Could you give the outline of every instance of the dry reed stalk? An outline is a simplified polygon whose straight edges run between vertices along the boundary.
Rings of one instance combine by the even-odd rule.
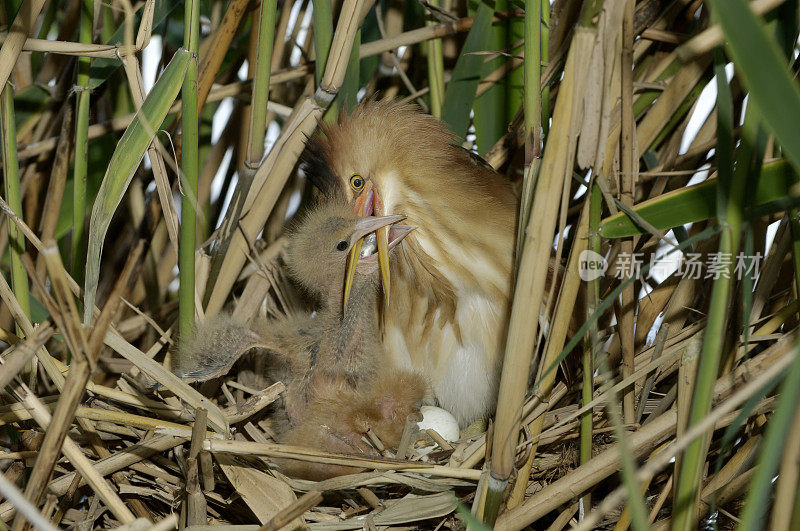
[[[796,510],[796,501],[798,494],[798,480],[800,480],[800,451],[796,445],[790,444],[784,454],[780,468],[780,473],[777,482],[774,505],[770,527],[776,531],[788,531],[792,525],[792,519]],[[800,407],[795,413],[793,422],[787,440],[796,441],[800,435]]]
[[[501,516],[497,524],[496,529],[514,529],[533,521],[569,499],[577,496],[587,488],[616,471],[620,463],[619,450],[615,447],[600,454],[589,462],[585,471],[578,468],[542,490],[520,507]],[[735,408],[755,393],[775,375],[786,369],[792,361],[794,352],[786,352],[790,347],[784,347],[784,353],[777,363],[761,373],[743,387],[705,418],[703,422],[693,426],[679,441],[681,446],[674,442],[666,449],[658,454],[639,470],[637,476],[642,480],[670,462],[676,453],[690,444],[694,439],[715,426],[720,427],[730,424],[736,419]],[[631,434],[628,441],[631,449],[637,456],[652,450],[659,442],[672,433],[676,427],[677,417],[675,410],[670,410],[646,426]],[[578,529],[591,529],[601,515],[606,513],[621,502],[626,494],[625,486],[618,488],[597,507],[592,518],[587,518]],[[771,408],[772,399],[768,399],[762,407]],[[764,410],[756,408],[751,414],[758,414]],[[718,381],[718,385],[724,383],[726,377]]]
[[[273,457],[294,459],[327,464],[335,464],[384,470],[391,470],[413,472],[435,476],[459,479],[465,479],[477,481],[480,477],[480,471],[414,462],[385,459],[374,459],[331,453],[313,449],[280,444],[260,443],[245,441],[215,440],[205,440],[204,449],[212,453],[243,455],[261,455]]]
[[[119,452],[99,460],[92,464],[93,473],[99,477],[106,476],[149,458],[154,455],[184,443],[188,438],[176,437],[165,435],[156,435],[149,439],[135,444]],[[81,473],[72,472],[66,474],[55,480],[50,481],[46,491],[60,497],[66,494],[71,484],[75,483],[76,488],[87,483],[85,476]],[[0,518],[6,520],[14,516],[15,510],[11,503],[7,502],[0,504]]]
[[[142,50],[134,45],[115,45],[95,44],[50,40],[46,40],[34,38],[27,38],[23,44],[21,51],[34,52],[43,52],[71,56],[113,59],[130,56]],[[4,42],[8,39],[0,39],[0,42]]]
[[[60,326],[75,355],[79,356],[78,362],[74,362],[72,368],[67,377],[66,382],[71,382],[75,390],[87,387],[89,374],[96,365],[102,337],[115,313],[120,298],[137,263],[142,252],[142,242],[134,249],[95,325],[88,340],[84,336],[82,326],[74,320],[77,313],[66,280],[66,274],[56,252],[53,247],[48,247],[43,250],[42,254],[50,271],[51,280],[57,294],[61,310],[56,312],[57,316],[62,317],[66,315],[71,317],[60,320]],[[77,406],[78,397],[73,404],[67,407],[74,412],[74,406]]]
[[[622,41],[620,65],[621,69],[621,111],[620,160],[621,180],[620,199],[626,207],[631,208],[634,203],[634,194],[639,158],[634,145],[636,126],[633,114],[633,22],[634,0],[626,0],[622,24]],[[623,361],[621,375],[624,379],[634,371],[635,342],[634,338],[635,288],[632,282],[622,293],[620,300],[619,328],[618,332],[621,338],[622,356]],[[622,396],[623,415],[626,423],[635,423],[635,386],[631,386]],[[622,241],[622,252],[632,255],[637,239],[631,238]]]
[[[322,494],[317,491],[311,490],[298,499],[291,505],[278,513],[265,525],[260,527],[258,531],[276,531],[290,524],[294,520],[301,517],[307,511],[322,502],[323,498]]]
[[[36,21],[45,3],[45,0],[32,0],[29,2],[23,2],[17,15],[12,22],[5,40],[0,48],[0,87],[5,87],[12,70],[17,62],[17,59],[28,36],[36,25]]]
[[[520,262],[520,276],[516,282],[497,407],[488,497],[493,499],[486,519],[491,523],[496,516],[500,497],[513,469],[514,449],[520,418],[520,411],[527,382],[527,369],[530,365],[536,329],[531,323],[537,322],[544,291],[553,232],[562,188],[567,180],[573,166],[577,120],[573,103],[583,92],[584,77],[577,73],[584,71],[594,39],[591,31],[583,31],[576,34],[566,62],[560,97],[557,101],[550,134],[569,141],[553,144],[545,151],[531,211],[541,215],[536,219],[531,219],[526,231],[526,237]]]
[[[27,337],[24,341],[20,341],[8,349],[7,353],[0,362],[4,370],[0,374],[0,388],[4,388],[29,362],[36,354],[37,351],[51,338],[55,331],[49,323],[44,323],[36,328],[35,334]]]
[[[425,469],[413,468],[410,474],[386,471],[366,472],[316,483],[287,478],[276,472],[269,474],[258,468],[265,459],[240,459],[217,452],[218,464],[212,464],[210,451],[198,450],[198,440],[220,437],[218,433],[203,433],[202,423],[192,424],[195,407],[208,408],[210,425],[220,432],[237,423],[247,424],[236,437],[267,444],[269,429],[257,415],[280,395],[280,386],[267,388],[242,379],[225,381],[222,390],[204,397],[179,382],[168,380],[169,352],[161,362],[162,353],[173,341],[169,326],[176,306],[167,287],[174,278],[175,255],[167,242],[173,231],[168,231],[169,213],[166,218],[148,238],[151,249],[145,271],[135,271],[131,277],[137,284],[119,323],[86,339],[86,352],[95,352],[100,340],[113,345],[113,352],[103,351],[96,380],[84,386],[94,396],[91,404],[80,400],[72,422],[63,421],[69,431],[68,440],[80,442],[84,453],[101,458],[94,465],[99,468],[116,462],[107,481],[125,495],[124,501],[135,517],[145,515],[162,527],[171,523],[170,519],[158,520],[166,514],[164,503],[180,492],[187,471],[193,504],[187,505],[189,521],[203,524],[207,518],[222,523],[253,521],[252,510],[262,524],[279,525],[272,519],[288,506],[306,519],[316,525],[362,526],[387,525],[380,517],[394,502],[404,502],[421,514],[417,501],[391,499],[410,489],[434,493],[454,490],[460,495],[473,492],[481,471],[473,470],[485,456],[487,434],[455,443],[452,455],[434,454],[432,463],[446,463],[469,476],[469,480],[432,476]],[[582,2],[575,0],[557,0],[552,6],[550,44],[551,53],[541,80],[541,88],[550,90],[557,107],[569,101],[585,115],[580,123],[558,142],[555,135],[544,137],[550,151],[571,151],[570,142],[574,140],[580,163],[575,169],[570,162],[564,163],[565,171],[550,178],[559,180],[574,168],[575,180],[563,179],[562,193],[549,197],[555,210],[558,197],[570,199],[559,218],[558,230],[541,230],[542,248],[551,244],[555,231],[570,233],[566,241],[559,239],[573,255],[585,245],[576,232],[581,225],[578,213],[586,208],[587,198],[577,187],[590,181],[586,164],[602,186],[607,209],[627,212],[647,230],[631,247],[621,247],[616,239],[604,240],[599,250],[603,255],[610,249],[609,262],[619,253],[631,250],[653,257],[663,235],[633,210],[644,200],[662,201],[683,193],[688,180],[705,166],[714,178],[722,164],[719,159],[717,131],[720,118],[716,109],[706,118],[686,153],[677,154],[690,116],[698,111],[697,94],[710,77],[706,54],[692,55],[697,61],[689,64],[687,59],[700,41],[718,43],[714,28],[702,32],[707,25],[706,7],[699,2],[680,2],[666,6],[659,0],[639,0],[630,26],[630,11],[623,18],[626,30],[624,40],[615,43],[605,37],[619,38],[619,27],[609,21],[607,36],[598,28],[592,43],[584,48],[590,67],[584,68],[587,85],[594,87],[587,96],[573,97],[569,88],[569,75],[561,77],[567,52],[582,39],[579,12]],[[613,491],[617,480],[588,481],[598,474],[596,458],[579,467],[574,456],[579,416],[592,421],[587,433],[596,445],[606,442],[612,428],[605,413],[587,414],[623,388],[636,388],[638,403],[634,420],[645,425],[632,435],[645,433],[674,413],[668,409],[677,401],[676,430],[683,435],[689,388],[693,387],[689,365],[678,362],[684,351],[690,349],[706,324],[702,316],[709,293],[707,282],[687,280],[678,273],[663,281],[653,275],[642,278],[641,285],[653,290],[646,297],[631,301],[639,307],[637,312],[618,311],[619,328],[610,325],[605,316],[596,323],[596,343],[609,346],[596,354],[596,361],[610,362],[613,370],[586,384],[589,394],[579,409],[580,389],[566,386],[552,370],[539,385],[538,393],[524,402],[518,412],[520,425],[533,428],[513,436],[513,455],[526,458],[515,487],[514,500],[523,504],[501,516],[501,525],[508,516],[518,517],[517,509],[536,507],[557,524],[570,520],[579,506],[565,499],[561,506],[541,506],[541,493],[559,492],[570,481],[575,485],[589,485],[585,491],[601,502],[594,513],[587,496],[577,518],[588,513],[587,525],[601,517],[618,528],[627,526],[628,509],[620,516],[609,507],[618,507],[625,494],[622,490]],[[25,261],[27,272],[36,283],[37,295],[56,320],[58,331],[71,330],[67,336],[70,346],[77,343],[74,323],[61,319],[58,301],[80,292],[71,277],[65,277],[57,299],[40,279],[44,278],[44,257],[35,258],[46,247],[40,242],[61,237],[57,214],[62,202],[71,147],[68,135],[56,136],[59,130],[70,131],[69,114],[57,112],[72,81],[63,52],[98,57],[98,63],[114,55],[115,50],[105,45],[71,43],[77,27],[81,3],[75,0],[56,18],[51,30],[46,14],[35,21],[43,27],[39,34],[24,35],[22,49],[47,50],[45,57],[20,55],[12,74],[19,90],[35,78],[44,83],[55,80],[54,94],[44,96],[44,105],[30,113],[23,104],[18,107],[21,124],[18,130],[23,209],[3,217],[2,223],[16,224],[31,243],[36,267]],[[267,102],[266,124],[283,126],[282,134],[260,174],[262,191],[268,191],[267,197],[258,201],[266,221],[257,223],[251,214],[251,236],[266,228],[260,241],[248,235],[245,248],[254,259],[230,274],[234,282],[245,284],[241,297],[231,303],[234,314],[248,317],[262,311],[271,316],[291,312],[298,307],[298,297],[290,291],[280,268],[280,256],[285,240],[281,235],[287,199],[295,191],[289,170],[302,144],[302,136],[295,136],[287,143],[290,134],[310,131],[315,125],[316,106],[303,103],[313,92],[313,39],[310,31],[295,45],[301,26],[292,21],[293,31],[287,31],[292,13],[303,15],[314,7],[309,1],[284,4],[276,32],[269,84],[273,101]],[[787,331],[796,325],[798,303],[786,288],[794,281],[791,259],[786,258],[793,249],[788,222],[782,222],[753,292],[747,340],[730,334],[736,341],[726,348],[730,379],[717,381],[714,410],[704,421],[721,427],[734,422],[736,413],[723,414],[730,401],[742,401],[745,376],[760,378],[775,362],[784,363]],[[379,90],[398,98],[424,98],[429,91],[425,83],[424,59],[413,44],[471,29],[473,18],[441,18],[446,22],[404,32],[401,27],[419,27],[419,23],[391,8],[388,14],[379,13],[377,23],[386,23],[388,37],[363,43],[358,50],[362,59],[402,46],[410,47],[402,59],[390,65],[395,71],[378,70],[366,84],[367,95]],[[710,437],[712,450],[705,462],[711,472],[709,482],[702,488],[695,511],[695,519],[706,513],[713,496],[725,519],[755,476],[751,463],[758,451],[756,441],[762,429],[769,424],[775,397],[769,396],[752,410],[741,414],[756,415],[755,422],[731,425],[743,445],[729,450],[720,446],[722,430]],[[100,42],[109,42],[110,30],[128,17],[125,44],[116,48],[125,60],[125,75],[105,80],[109,88],[92,97],[92,118],[99,121],[88,128],[90,147],[105,141],[100,138],[126,128],[133,118],[119,96],[127,91],[141,101],[140,67],[128,50],[141,50],[149,39],[153,28],[153,11],[159,6],[151,0],[145,3],[143,20],[135,37],[131,10],[117,16],[105,5],[97,15],[102,18]],[[201,78],[201,85],[209,87],[207,101],[211,106],[227,98],[246,98],[253,92],[250,80],[231,82],[229,64],[235,69],[246,56],[252,65],[253,30],[247,47],[247,24],[242,23],[247,11],[232,12],[244,6],[244,2],[233,2],[227,12],[223,3],[212,1],[211,36],[202,43],[201,57],[215,62]],[[68,368],[63,362],[64,343],[48,340],[51,331],[35,328],[8,287],[0,283],[0,294],[5,302],[0,309],[0,326],[9,330],[18,321],[26,339],[11,352],[2,372],[4,381],[14,384],[19,364],[35,355],[44,369],[36,382],[48,391],[38,402],[52,411],[61,396],[53,394],[71,387],[65,383],[85,372],[79,362]],[[166,209],[145,202],[145,189],[155,180],[157,193],[172,200],[168,176],[169,169],[140,169],[130,193],[131,216],[117,215],[114,249],[107,250],[103,267],[110,271],[121,266],[137,243],[136,232],[139,223],[151,216],[161,217]],[[103,509],[104,501],[91,493],[86,498],[79,489],[81,473],[65,472],[59,463],[56,469],[60,476],[49,484],[58,486],[59,504],[52,495],[39,510],[55,525],[88,525]],[[672,467],[654,476],[651,471],[664,469],[668,453],[676,456],[678,463],[688,438],[670,433],[665,440],[679,443],[653,453],[638,480],[648,485],[646,500],[652,500],[649,522],[662,517],[653,527],[660,528],[673,524],[662,509],[674,482]],[[246,118],[239,105],[226,126],[227,132],[206,159],[200,190],[200,205],[211,201],[211,213],[218,212],[222,202],[210,194],[212,177],[218,170],[229,147],[234,148],[233,160],[245,156],[237,138]],[[525,137],[520,114],[510,125],[508,132],[487,155],[491,162],[515,180],[522,164],[521,147]],[[0,422],[37,442],[12,447],[9,455],[22,460],[42,443],[43,433],[32,426],[25,402],[13,400],[0,408]],[[568,281],[558,288],[558,302],[539,366],[543,369],[552,365],[565,344],[563,320],[569,313],[572,287]],[[778,489],[784,515],[781,521],[773,510],[773,520],[785,528],[793,516],[796,493],[791,453],[787,453],[779,474]],[[300,492],[315,489],[342,491],[347,521],[338,522],[338,495],[305,505],[294,501],[290,490]],[[478,93],[482,99],[493,96],[487,89],[512,78],[505,76],[518,62],[512,59],[479,80]],[[780,218],[780,214],[765,214],[753,222],[755,251],[765,247],[765,227]],[[155,397],[136,379],[154,373],[170,388]],[[734,110],[738,112],[746,93],[737,68],[731,87]],[[480,517],[486,506],[485,486],[489,483],[487,471],[472,504]],[[457,56],[456,41],[444,40],[445,65],[449,67]],[[277,446],[274,450],[312,460],[332,457],[300,454],[293,447]],[[783,3],[779,0],[757,0],[750,7],[761,12]],[[109,304],[92,312],[100,322],[110,320],[114,310]],[[694,246],[691,251],[714,252],[718,243],[714,240]],[[366,486],[374,487],[362,501],[346,491]],[[451,524],[452,515],[420,524],[424,528]],[[15,509],[7,502],[0,505],[0,516],[7,522]],[[599,283],[601,299],[615,283],[608,276]],[[522,11],[496,12],[495,22],[522,15]],[[223,197],[229,192],[235,168],[229,168],[222,189]],[[141,445],[148,444],[147,431],[159,431],[154,448],[145,450]],[[436,502],[441,511],[452,511],[451,499],[444,495]],[[607,2],[602,17],[612,16],[611,10],[629,2]],[[461,3],[445,2],[442,9],[451,14],[459,11]],[[24,461],[16,460],[10,470],[12,479],[24,466]],[[145,528],[146,522],[140,518],[124,527],[132,529]],[[770,140],[766,157],[774,156],[779,140]],[[195,289],[201,287],[204,271],[201,257]],[[653,345],[646,343],[654,325],[660,327]],[[132,500],[135,495],[153,496],[146,505]],[[374,19],[356,25],[365,36]],[[94,525],[114,523],[114,511]],[[174,390],[191,404],[187,409],[176,396],[169,395]],[[194,447],[181,447],[195,430]],[[170,57],[169,42],[165,38],[161,55]],[[690,235],[701,230],[706,222],[700,221],[690,229]],[[627,124],[635,126],[637,138],[628,137]],[[733,142],[743,138],[737,127],[732,132]],[[361,520],[350,521],[372,509],[376,512]],[[289,57],[293,47],[301,51],[300,59]],[[222,36],[230,45],[212,47]],[[0,249],[7,247],[4,232],[0,233]],[[108,292],[114,282],[105,281],[101,291]],[[221,505],[231,502],[227,514],[220,512]],[[625,375],[618,365],[620,358],[626,361]],[[621,80],[618,73],[632,73],[632,78]],[[550,98],[542,94],[542,108],[550,103]],[[227,291],[221,297],[220,304],[230,302]],[[231,62],[219,62],[222,52],[226,53]],[[58,32],[58,42],[43,40]],[[300,190],[302,203],[309,198],[306,190]],[[212,466],[225,473],[215,479]],[[681,47],[674,46],[686,37],[693,37]],[[548,397],[544,391],[545,383],[553,388]],[[410,522],[407,513],[403,517],[395,523]],[[179,101],[169,110],[174,114],[180,105]],[[363,462],[364,467],[378,466],[373,462]],[[444,71],[445,82],[450,79],[449,70]],[[524,454],[532,446],[540,451]],[[423,464],[410,461],[408,466],[417,467]],[[574,273],[572,262],[568,263],[568,272]],[[48,186],[43,185],[48,175],[52,176]],[[230,497],[238,489],[240,499]],[[343,465],[354,463],[341,457]],[[718,152],[709,158],[711,148]],[[124,446],[133,443],[135,451]],[[268,499],[283,501],[267,504]],[[250,198],[255,205],[255,190]],[[569,372],[572,364],[562,366]],[[423,72],[414,71],[421,64]],[[625,303],[630,301],[630,287]],[[202,508],[201,495],[207,503]]]
[[[245,0],[233,0],[226,10],[220,25],[214,32],[212,37],[207,39],[200,46],[200,52],[201,60],[198,73],[199,80],[198,85],[198,109],[202,108],[205,103],[221,65],[225,55],[248,8],[249,2]]]
[[[10,287],[1,274],[0,277],[0,297],[3,301],[18,325],[22,330],[26,338],[35,336],[35,329],[20,307]],[[36,353],[37,358],[55,385],[59,390],[63,390],[64,378],[52,359],[43,346]]]
[[[77,307],[65,279],[66,274],[57,249],[53,246],[49,246],[42,250],[44,258],[53,287],[58,307],[55,317],[59,327],[73,356],[72,369],[67,377],[47,430],[25,492],[26,497],[37,506],[51,475],[75,413],[96,360],[89,358],[86,337],[78,315]],[[11,528],[18,531],[24,527],[24,518],[19,514]]]
[[[207,411],[199,408],[196,412],[196,419],[192,429],[191,442],[187,462],[186,482],[185,486],[186,496],[185,502],[186,520],[187,526],[200,525],[206,525],[208,521],[206,499],[200,488],[199,455],[206,430]]]
[[[126,523],[135,520],[134,516],[118,496],[92,467],[91,463],[84,455],[80,447],[69,438],[64,437],[62,450],[73,465],[81,474],[94,491],[121,522]],[[43,429],[47,431],[51,423],[52,417],[33,393],[23,383],[16,387],[15,394],[19,401],[24,403],[29,408],[35,421]],[[23,524],[25,520],[18,517],[19,525]]]
[[[304,138],[310,135],[322,114],[332,100],[342,83],[354,36],[360,23],[364,0],[347,0],[342,7],[342,15],[337,26],[326,69],[319,89],[313,98],[305,98],[295,110],[269,154],[254,177],[250,192],[245,201],[243,210],[246,214],[239,221],[240,230],[230,234],[230,243],[225,246],[225,254],[219,269],[220,273],[213,287],[206,306],[207,315],[212,316],[219,312],[245,260],[248,251],[246,241],[253,239],[264,225],[287,180],[301,150]]]
[[[715,47],[723,42],[723,36],[722,31],[717,24],[706,29],[679,47],[676,51],[677,56],[682,60],[687,62],[701,55],[708,54]],[[784,3],[787,0],[754,0],[749,4],[754,14],[762,15],[767,13]]]
[[[586,202],[578,222],[575,243],[570,252],[569,260],[565,270],[563,283],[556,306],[555,312],[544,354],[540,363],[537,378],[538,383],[533,393],[543,402],[548,403],[551,398],[551,392],[556,381],[557,369],[562,347],[567,337],[570,325],[573,319],[574,307],[582,281],[578,274],[579,266],[578,261],[582,251],[588,247],[589,203]],[[522,503],[526,491],[531,468],[538,445],[538,437],[542,432],[546,415],[542,414],[527,425],[527,432],[534,441],[530,449],[530,454],[525,464],[519,471],[520,475],[507,504],[510,509]]]

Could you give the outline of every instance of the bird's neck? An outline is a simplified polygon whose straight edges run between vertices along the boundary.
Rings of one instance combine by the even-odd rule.
[[[348,307],[342,312],[342,304],[338,305],[337,333],[335,335],[335,349],[346,373],[351,374],[353,385],[359,379],[368,375],[363,374],[363,369],[372,365],[364,360],[375,355],[374,351],[379,343],[378,313],[379,291],[375,283],[367,279],[354,282],[348,303]]]

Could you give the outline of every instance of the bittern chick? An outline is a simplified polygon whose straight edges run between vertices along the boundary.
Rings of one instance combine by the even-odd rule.
[[[320,300],[321,310],[313,317],[308,315],[271,321],[258,320],[250,326],[223,315],[197,329],[192,339],[179,344],[174,372],[189,382],[206,380],[226,373],[243,353],[253,348],[265,349],[290,362],[290,372],[296,374],[306,366],[312,366],[316,372],[329,373],[346,377],[353,384],[363,377],[372,377],[377,365],[381,346],[374,327],[377,317],[377,259],[374,246],[362,246],[354,278],[353,295],[345,312],[343,305],[343,280],[350,253],[356,242],[376,229],[398,222],[404,216],[390,216],[379,218],[361,218],[345,205],[332,202],[313,208],[292,232],[285,259],[290,275],[310,294]],[[394,225],[390,228],[392,249],[415,228],[403,225]]]
[[[330,451],[374,455],[374,449],[360,440],[367,428],[390,446],[398,442],[407,415],[417,409],[426,389],[422,376],[406,371],[389,369],[382,361],[383,353],[377,334],[378,268],[374,245],[362,247],[352,283],[352,295],[346,309],[343,304],[343,278],[348,258],[355,243],[371,231],[399,220],[403,217],[359,218],[348,206],[331,204],[314,209],[292,234],[285,259],[291,275],[309,292],[320,298],[323,308],[315,315],[269,321],[261,319],[249,326],[225,316],[217,317],[198,329],[193,338],[179,345],[175,373],[189,380],[205,380],[224,374],[243,353],[253,348],[265,349],[274,358],[276,369],[272,376],[282,380],[287,386],[284,402],[285,420],[275,425],[283,442],[315,447]],[[338,467],[285,460],[281,464],[287,472],[297,476],[317,479],[354,471],[349,467]],[[411,231],[412,227],[393,225],[389,231],[390,251]]]
[[[332,202],[311,210],[291,235],[285,258],[289,273],[308,293],[319,300],[321,308],[316,317],[320,331],[318,351],[314,365],[315,372],[346,378],[351,385],[356,385],[361,379],[373,377],[383,351],[377,328],[379,289],[377,252],[374,245],[357,245],[362,238],[382,227],[388,227],[390,253],[415,227],[394,224],[405,217],[400,215],[377,218],[358,217],[347,205]],[[349,262],[355,264],[350,296],[345,308],[343,280]]]
[[[320,338],[331,330],[317,325],[316,319],[309,316],[293,319],[273,320],[257,319],[251,327],[227,315],[220,315],[207,321],[192,338],[179,346],[175,373],[189,382],[206,380],[226,374],[242,354],[253,349],[271,356],[270,379],[283,381],[288,389],[271,421],[280,442],[289,445],[309,447],[335,453],[358,455],[364,457],[379,457],[377,450],[363,439],[369,430],[389,448],[399,445],[407,416],[417,412],[427,389],[425,379],[417,373],[400,369],[394,369],[385,364],[369,364],[369,377],[360,377],[354,386],[349,375],[317,371],[317,359],[326,357]],[[288,459],[275,459],[285,474],[305,479],[319,480],[360,471],[361,468]],[[378,357],[383,352],[379,350],[371,353]]]
[[[304,153],[305,173],[328,196],[343,196],[360,215],[404,214],[409,222],[420,227],[404,241],[404,252],[394,259],[383,276],[387,306],[384,346],[397,367],[411,367],[430,376],[438,402],[456,416],[462,426],[493,411],[504,347],[512,284],[512,264],[518,201],[509,182],[459,145],[443,123],[411,106],[399,102],[367,100],[335,126],[322,125],[323,133],[311,138]],[[378,231],[377,245],[382,256],[388,238],[384,231]]]

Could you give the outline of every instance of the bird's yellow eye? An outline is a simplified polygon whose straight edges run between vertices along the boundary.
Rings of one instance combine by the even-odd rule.
[[[359,174],[355,174],[350,177],[349,183],[351,187],[354,191],[359,192],[364,188],[365,181]]]

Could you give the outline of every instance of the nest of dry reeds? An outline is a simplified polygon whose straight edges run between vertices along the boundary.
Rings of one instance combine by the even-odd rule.
[[[3,3],[0,61],[3,184],[0,221],[0,340],[4,349],[0,367],[1,527],[165,529],[211,525],[248,529],[465,528],[690,528],[696,527],[796,529],[800,522],[800,360],[796,330],[800,308],[800,230],[798,193],[800,94],[797,85],[797,2],[777,0],[533,0],[517,3],[242,0],[110,2],[29,0]],[[412,100],[443,121],[488,163],[519,185],[521,200],[515,297],[497,414],[486,430],[451,443],[408,422],[402,445],[373,460],[274,443],[268,418],[283,384],[257,385],[245,369],[200,387],[188,385],[169,371],[178,331],[225,308],[242,317],[283,315],[302,306],[281,268],[285,221],[313,194],[296,168],[298,154],[318,123],[370,96]],[[316,483],[286,477],[273,462],[278,458],[353,465],[365,471]],[[543,286],[554,247],[564,270],[547,290]],[[539,330],[530,315],[550,316]]]

